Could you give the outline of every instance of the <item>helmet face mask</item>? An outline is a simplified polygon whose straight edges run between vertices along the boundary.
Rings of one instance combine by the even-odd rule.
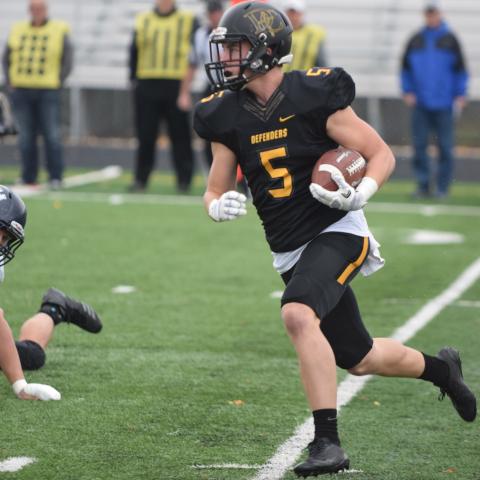
[[[24,230],[22,225],[15,221],[12,221],[9,226],[4,222],[0,220],[0,227],[6,234],[6,240],[0,247],[0,267],[8,263],[14,258],[16,250],[23,244],[24,240]]]
[[[225,89],[240,90],[252,79],[267,72],[275,66],[287,63],[292,59],[290,54],[292,26],[284,13],[270,5],[253,2],[240,4],[227,10],[221,20],[219,26],[212,33],[210,37],[210,62],[205,65],[208,78],[216,91]],[[240,52],[232,56],[231,51]],[[226,55],[229,51],[230,58]]]
[[[0,245],[0,267],[9,262],[14,258],[16,250],[24,243],[24,229],[26,222],[26,208],[21,198],[7,187],[0,185],[0,229],[3,233],[3,241]]]
[[[231,35],[227,37],[222,26],[212,32],[210,39],[210,56],[211,62],[206,64],[205,67],[209,80],[216,90],[227,88],[234,90],[240,89],[248,81],[248,77],[244,74],[249,67],[249,63],[248,59],[252,56],[252,49],[250,43],[245,35]],[[232,52],[239,52],[232,56]],[[248,46],[244,43],[248,41]]]

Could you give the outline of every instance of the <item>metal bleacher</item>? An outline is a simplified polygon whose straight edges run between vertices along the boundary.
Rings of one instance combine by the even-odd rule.
[[[154,1],[116,0],[49,0],[49,10],[51,18],[58,18],[67,21],[72,29],[72,37],[75,49],[75,64],[73,73],[66,84],[71,87],[91,88],[122,89],[127,87],[127,68],[128,48],[131,38],[135,15],[139,12],[151,9]],[[17,2],[5,2],[0,3],[0,31],[3,35],[0,39],[0,44],[2,51],[11,23],[17,20],[26,18],[27,0]],[[187,0],[178,3],[182,6],[202,15],[201,5],[197,2]]]
[[[423,23],[421,13],[423,1],[412,0],[307,0],[308,10],[307,21],[323,25],[328,31],[327,51],[331,65],[341,65],[355,77],[359,95],[369,97],[397,97],[399,92],[398,85],[398,72],[401,52],[409,35]],[[72,36],[76,50],[74,71],[68,82],[69,87],[85,89],[93,88],[122,89],[127,87],[127,54],[135,13],[152,8],[153,1],[143,0],[49,0],[51,17],[61,18],[69,22],[72,27]],[[458,34],[462,42],[470,71],[472,75],[471,97],[480,99],[480,30],[477,25],[480,14],[480,2],[476,0],[444,0],[441,4],[448,22]],[[2,49],[12,22],[26,17],[27,0],[14,2],[3,0],[0,4],[0,45]],[[179,0],[178,4],[193,11],[202,16],[204,3],[192,0]]]

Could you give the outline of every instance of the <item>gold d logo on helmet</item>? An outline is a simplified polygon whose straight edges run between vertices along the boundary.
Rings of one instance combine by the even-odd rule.
[[[281,17],[278,16],[274,10],[261,8],[263,9],[255,9],[251,11],[244,15],[253,25],[255,28],[255,35],[258,35],[259,33],[267,31],[272,37],[275,37],[275,34],[280,31],[285,27],[281,22]],[[276,25],[273,24],[276,22]]]

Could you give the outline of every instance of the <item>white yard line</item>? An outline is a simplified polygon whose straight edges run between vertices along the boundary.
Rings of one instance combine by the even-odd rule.
[[[262,466],[258,465],[238,464],[228,463],[230,464],[222,464],[200,465],[193,465],[192,468],[197,469],[204,469],[208,470],[215,469],[242,469],[246,470],[251,469],[258,469]]]
[[[36,460],[35,458],[27,457],[12,457],[7,459],[0,462],[0,472],[15,472],[20,470],[24,467],[35,462]]]
[[[125,203],[148,204],[181,205],[196,205],[202,203],[202,197],[191,195],[169,195],[147,194],[132,194],[76,192],[67,192],[63,191],[47,192],[44,189],[39,199],[62,199],[66,201],[79,202],[87,202],[110,203],[115,205],[119,205]],[[480,207],[456,205],[429,205],[398,203],[370,203],[367,208],[367,212],[404,214],[415,214],[425,216],[480,216]]]
[[[122,174],[122,168],[119,166],[109,166],[102,169],[64,178],[62,188],[70,188],[100,182],[117,178]],[[48,184],[41,184],[35,187],[19,185],[10,188],[22,197],[28,197],[37,196],[49,192]]]
[[[245,470],[255,470],[261,468],[261,465],[236,464],[226,463],[228,464],[222,464],[200,465],[192,465],[192,469],[207,470],[220,470],[231,469],[236,470],[234,469]],[[360,473],[364,473],[362,470],[351,469],[345,470],[340,471],[337,475],[344,475]]]
[[[141,194],[120,194],[98,193],[74,192],[57,191],[55,192],[49,192],[36,199],[59,200],[75,202],[83,202],[108,203],[113,205],[132,204],[143,204],[166,205],[176,206],[189,205],[202,205],[202,197],[196,196]]]
[[[402,326],[393,332],[392,337],[402,342],[406,342],[422,329],[447,306],[458,299],[466,290],[471,287],[480,276],[480,258],[478,258],[451,284],[441,294],[427,302],[423,307]],[[313,422],[310,416],[305,422],[296,429],[292,437],[280,446],[272,458],[262,467],[253,480],[280,480],[292,466],[313,436]],[[338,387],[338,410],[350,402],[373,376],[356,377],[348,374]]]
[[[393,203],[371,202],[366,208],[367,215],[368,212],[391,213],[418,214],[424,216],[455,215],[468,216],[480,216],[480,207],[460,205],[431,205],[411,203]]]
[[[422,302],[423,300],[419,298],[391,298],[383,300],[382,303],[390,305],[407,305],[418,304]],[[474,308],[480,308],[480,301],[472,300],[459,300],[454,302],[449,306],[453,307]],[[272,294],[277,292],[274,292],[270,295],[273,299]],[[277,298],[281,298],[281,294],[280,296]]]
[[[112,166],[108,166],[102,169],[73,176],[66,177],[63,182],[64,188],[70,188],[78,186],[110,180],[117,178],[121,176],[123,169],[119,166],[114,165]]]

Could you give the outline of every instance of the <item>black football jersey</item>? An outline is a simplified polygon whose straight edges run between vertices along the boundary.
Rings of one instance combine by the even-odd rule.
[[[328,69],[316,67],[306,71],[295,71],[285,74],[282,83],[270,98],[266,105],[261,105],[247,89],[239,92],[221,91],[201,100],[195,108],[194,127],[199,136],[207,140],[222,143],[233,151],[249,185],[256,209],[265,229],[266,237],[272,251],[277,252],[291,251],[308,242],[324,229],[344,216],[346,212],[329,208],[311,197],[309,189],[313,167],[323,153],[338,146],[326,133],[326,123],[329,115],[350,105],[355,95],[355,86],[351,77],[341,68]]]

